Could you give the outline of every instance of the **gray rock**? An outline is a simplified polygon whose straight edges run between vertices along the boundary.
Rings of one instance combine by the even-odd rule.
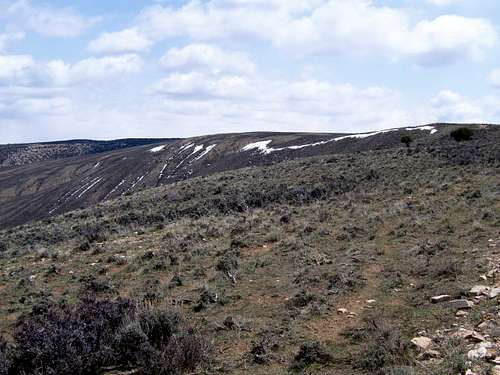
[[[500,287],[495,288],[491,289],[488,295],[489,298],[495,298],[499,296],[500,296]]]
[[[417,347],[418,348],[425,351],[429,349],[432,345],[433,343],[431,339],[427,337],[421,336],[420,337],[416,337],[411,340],[411,343]]]
[[[461,309],[468,309],[473,307],[474,305],[475,304],[471,301],[463,299],[458,299],[456,300],[452,300],[447,302],[447,306],[450,308],[458,310]]]
[[[470,289],[469,294],[474,296],[487,295],[489,294],[490,289],[488,286],[480,285],[476,285]]]
[[[447,301],[451,300],[451,296],[449,295],[437,295],[439,296],[435,296],[431,297],[431,302],[434,303],[438,303]]]

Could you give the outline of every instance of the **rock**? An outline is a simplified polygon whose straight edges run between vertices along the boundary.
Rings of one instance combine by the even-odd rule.
[[[479,347],[481,348],[470,350],[467,354],[467,356],[469,360],[474,360],[486,358],[486,357],[488,353],[487,349],[483,347]]]
[[[500,339],[500,327],[493,327],[488,330],[489,337],[490,336],[492,338]]]
[[[500,294],[500,287],[495,287],[497,288],[493,288],[488,294],[488,297],[492,299],[498,297]]]
[[[496,357],[496,358],[492,360],[493,363],[497,365],[500,365],[500,357]]]
[[[500,375],[500,366],[494,366],[491,370],[491,374],[494,375]]]
[[[452,300],[447,302],[447,306],[453,309],[459,310],[460,309],[468,309],[473,307],[474,305],[475,304],[471,301],[463,299],[458,299],[456,300]]]
[[[431,302],[434,303],[438,303],[448,301],[452,298],[451,297],[450,295],[437,295],[439,296],[435,296],[431,297]]]
[[[465,373],[465,375],[478,375],[470,369],[468,369]]]
[[[471,337],[470,335],[470,339],[477,342],[481,342],[485,341],[485,337],[476,332],[474,332],[474,333]]]
[[[227,316],[224,321],[223,323],[224,327],[230,330],[236,330],[240,328],[239,324],[230,316]]]
[[[421,350],[427,351],[431,347],[433,343],[431,339],[427,337],[421,336],[420,337],[416,337],[411,340],[411,343]]]
[[[490,327],[492,323],[491,321],[484,321],[478,325],[477,328],[481,330],[486,329]]]
[[[424,353],[426,358],[439,358],[441,357],[441,353],[440,352],[436,350],[431,349],[429,350],[428,350]]]
[[[453,337],[464,339],[474,334],[474,331],[470,330],[464,329],[461,328],[453,334]]]
[[[376,302],[376,300],[372,299],[368,300],[366,300],[367,305],[368,304],[372,304]]]
[[[483,295],[488,295],[490,289],[488,286],[480,285],[476,285],[470,289],[469,294],[476,296]]]
[[[459,329],[458,331],[453,334],[453,336],[457,338],[464,339],[472,341],[481,342],[485,341],[485,338],[477,332],[470,330],[463,329]]]
[[[338,310],[337,308],[337,313],[344,315],[349,313],[347,309],[343,308],[339,308]]]
[[[468,315],[468,313],[467,312],[463,310],[459,310],[458,312],[457,310],[456,316],[459,317],[463,317]]]
[[[494,346],[491,342],[482,342],[475,347],[475,349],[470,350],[467,355],[468,359],[472,360],[483,359],[490,359],[495,358],[496,354]]]

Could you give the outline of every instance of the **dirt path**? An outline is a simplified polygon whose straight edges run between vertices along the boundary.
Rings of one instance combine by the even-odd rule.
[[[371,302],[377,294],[382,281],[383,264],[378,263],[372,263],[365,267],[362,274],[367,283],[360,289],[355,292],[348,295],[338,301],[333,309],[330,310],[319,319],[308,323],[306,327],[310,332],[312,336],[320,341],[329,341],[341,339],[340,333],[346,329],[352,327],[360,326],[361,314],[366,310],[376,305],[378,301]],[[338,309],[346,309],[347,313],[338,312]]]

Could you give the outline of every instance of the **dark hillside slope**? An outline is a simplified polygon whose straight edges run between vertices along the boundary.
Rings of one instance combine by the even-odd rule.
[[[402,147],[401,139],[402,135],[410,135],[413,140],[413,148],[433,144],[454,144],[449,135],[451,130],[458,127],[453,125],[432,125],[413,128],[405,128],[361,134],[265,133],[250,133],[213,135],[124,149],[98,154],[30,164],[0,171],[0,227],[16,225],[77,209],[153,187],[164,185],[191,178],[256,165],[268,165],[294,159],[317,155],[355,152]],[[473,126],[477,140],[489,137],[498,137],[498,128],[494,126]]]
[[[123,359],[114,356],[113,369],[99,361],[97,371],[91,372],[87,354],[73,351],[75,339],[94,337],[80,325],[60,324],[56,344],[50,333],[49,313],[75,304],[81,296],[92,294],[99,300],[121,301],[119,296],[147,306],[168,306],[180,313],[212,345],[211,360],[202,360],[204,366],[183,373],[280,375],[285,373],[363,375],[407,374],[424,375],[465,374],[468,368],[481,375],[491,374],[492,360],[500,354],[499,324],[500,262],[498,255],[500,218],[500,145],[498,128],[476,130],[473,139],[459,143],[451,140],[445,130],[429,135],[428,131],[407,149],[376,136],[339,143],[333,152],[276,163],[278,151],[269,153],[273,159],[266,159],[261,150],[281,147],[277,140],[245,155],[252,166],[190,178],[106,200],[87,208],[0,231],[0,331],[9,339],[2,354],[6,359],[27,358],[51,369],[62,363],[81,363],[81,372],[94,373],[139,372],[156,358],[144,350],[147,334],[154,336],[163,331],[140,328],[129,320],[110,333],[109,342],[132,348]],[[76,321],[100,322],[102,318],[94,303],[84,299],[75,306],[88,314]],[[249,135],[232,149],[240,149],[246,144],[270,140],[274,135]],[[173,359],[193,351],[178,341]],[[92,358],[109,358],[110,346]],[[468,360],[478,350],[485,353],[484,359]],[[214,152],[208,164],[221,163]],[[143,361],[133,361],[135,353],[143,355]],[[430,302],[437,295],[442,302]],[[363,146],[358,142],[378,142]]]

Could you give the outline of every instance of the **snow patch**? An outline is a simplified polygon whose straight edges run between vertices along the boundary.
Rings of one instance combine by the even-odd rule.
[[[265,141],[261,141],[250,144],[242,148],[242,151],[248,151],[256,149],[260,151],[263,154],[269,154],[273,152],[282,151],[288,149],[294,150],[301,149],[307,147],[312,147],[328,143],[334,140],[320,141],[315,143],[300,145],[290,146],[278,148],[267,147],[273,140],[267,140]]]
[[[242,148],[242,151],[248,151],[256,149],[260,151],[260,152],[264,154],[268,154],[275,151],[277,149],[269,148],[268,145],[273,141],[271,140],[267,140],[263,141],[256,142],[249,144]]]
[[[194,143],[191,143],[183,146],[179,149],[179,153],[190,148],[194,146]]]
[[[102,178],[97,178],[84,190],[79,194],[77,198],[80,198],[88,191],[102,180]]]
[[[313,147],[326,144],[331,142],[335,142],[340,141],[347,139],[361,139],[374,136],[380,134],[396,131],[401,129],[395,128],[397,129],[389,129],[366,133],[360,133],[347,135],[338,137],[329,140],[319,141],[314,143],[299,145],[289,146],[278,148],[273,148],[268,146],[273,140],[268,140],[251,143],[242,148],[241,151],[257,150],[264,154],[269,154],[274,152],[281,151],[288,149],[293,150],[297,150],[302,149],[308,147]],[[418,127],[408,128],[404,129],[408,131],[419,130],[430,131],[430,135],[436,133],[438,130],[431,126],[422,126]]]
[[[408,131],[419,130],[430,131],[430,134],[433,134],[439,131],[434,127],[432,126],[424,125],[426,126],[422,126],[406,128],[404,129]]]
[[[144,175],[142,176],[137,178],[137,180],[131,185],[130,190],[132,190],[136,185],[142,181],[145,176]]]
[[[160,145],[162,146],[158,146],[150,149],[149,151],[152,153],[157,153],[163,151],[165,149],[166,145]]]
[[[166,168],[168,165],[168,163],[164,164],[164,165],[160,172],[159,177],[158,179],[161,180],[164,172]]]
[[[188,157],[189,157],[195,154],[200,151],[204,148],[204,145],[198,145],[200,146],[195,146],[194,150],[191,153]]]
[[[201,154],[194,159],[194,161],[196,161],[200,159],[206,155],[213,150],[216,146],[216,144],[214,144],[209,146],[201,153]]]
[[[126,180],[124,178],[120,183],[113,188],[105,197],[104,200],[105,200],[115,192],[118,188],[124,184]]]

